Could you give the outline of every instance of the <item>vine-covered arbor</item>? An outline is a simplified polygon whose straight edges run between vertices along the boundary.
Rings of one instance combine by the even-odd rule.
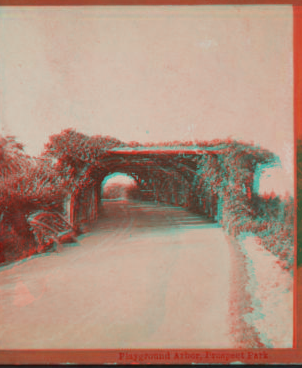
[[[56,166],[61,177],[63,185],[68,188],[69,194],[66,202],[70,221],[75,224],[96,219],[99,214],[101,199],[101,184],[107,175],[117,172],[126,173],[134,178],[144,198],[151,200],[187,207],[191,210],[204,214],[219,221],[224,203],[228,199],[240,198],[248,201],[252,198],[255,172],[258,166],[271,164],[276,160],[275,156],[270,152],[250,144],[230,140],[206,142],[168,142],[157,144],[124,143],[116,139],[109,137],[96,136],[90,137],[70,129],[51,137],[49,142],[46,146],[45,154],[57,158]]]

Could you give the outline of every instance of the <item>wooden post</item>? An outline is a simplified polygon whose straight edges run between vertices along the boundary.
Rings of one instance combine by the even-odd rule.
[[[95,184],[91,189],[91,210],[90,221],[94,221],[97,219],[98,205],[98,200],[97,195],[98,197],[97,190],[97,185]]]
[[[67,220],[71,223],[71,194],[69,193],[65,199],[64,202],[64,214]]]
[[[71,194],[70,197],[70,201],[68,201],[69,207],[69,212],[68,217],[69,221],[73,227],[74,223],[75,225],[75,214],[76,200],[76,196],[73,194]]]
[[[246,194],[249,200],[250,199],[251,199],[252,192],[253,188],[254,174],[255,173],[251,172],[250,173],[248,177],[245,182],[246,190]]]
[[[177,188],[177,184],[176,180],[174,180],[173,185],[173,201],[176,207],[177,205],[178,207],[178,197]]]
[[[218,195],[217,198],[217,208],[216,221],[220,224],[222,223],[223,207],[223,201],[220,195]]]

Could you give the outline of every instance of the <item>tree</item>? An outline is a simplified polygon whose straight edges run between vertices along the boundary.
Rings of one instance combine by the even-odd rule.
[[[30,158],[23,150],[23,146],[21,143],[17,142],[15,136],[8,136],[4,137],[0,136],[0,179],[6,178],[11,175],[14,175],[21,172],[26,167],[27,167],[30,162]]]

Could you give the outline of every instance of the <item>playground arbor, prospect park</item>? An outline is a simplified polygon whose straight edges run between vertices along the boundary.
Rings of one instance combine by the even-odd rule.
[[[41,156],[32,158],[24,152],[23,147],[14,137],[2,137],[0,143],[0,273],[0,291],[11,290],[0,300],[6,321],[0,334],[2,348],[62,348],[180,347],[186,345],[196,348],[292,347],[292,283],[294,259],[294,214],[293,197],[258,194],[260,175],[267,167],[278,165],[278,159],[273,153],[252,144],[231,140],[148,143],[125,142],[106,136],[88,136],[70,128],[50,137]],[[130,183],[121,196],[114,185],[105,189],[107,179],[118,175],[128,176]],[[20,337],[34,322],[34,315],[41,315],[44,322],[32,328],[26,341]],[[15,270],[19,278],[14,290],[10,288],[10,270]],[[66,337],[76,320],[81,336]],[[46,318],[53,318],[58,331],[49,326]]]

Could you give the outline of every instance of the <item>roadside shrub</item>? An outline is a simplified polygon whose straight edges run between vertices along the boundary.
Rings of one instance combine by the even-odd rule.
[[[21,212],[14,212],[12,216],[3,218],[0,224],[0,263],[13,261],[21,259],[30,256],[36,252],[37,245],[34,237],[29,225],[26,220],[26,216]]]
[[[274,196],[266,197],[257,196],[256,200],[250,203],[244,198],[239,195],[235,198],[230,199],[230,196],[226,196],[226,202],[223,211],[223,226],[228,233],[236,237],[243,232],[253,232],[258,238],[258,240],[263,247],[279,258],[281,266],[285,269],[292,269],[294,262],[294,207],[293,198],[289,197],[283,199]]]
[[[37,245],[33,235],[27,222],[27,216],[33,212],[40,210],[55,210],[61,212],[63,211],[63,201],[66,194],[64,188],[59,181],[55,171],[53,171],[48,163],[32,160],[29,163],[22,171],[0,178],[0,262],[8,262],[26,257],[36,252]]]

